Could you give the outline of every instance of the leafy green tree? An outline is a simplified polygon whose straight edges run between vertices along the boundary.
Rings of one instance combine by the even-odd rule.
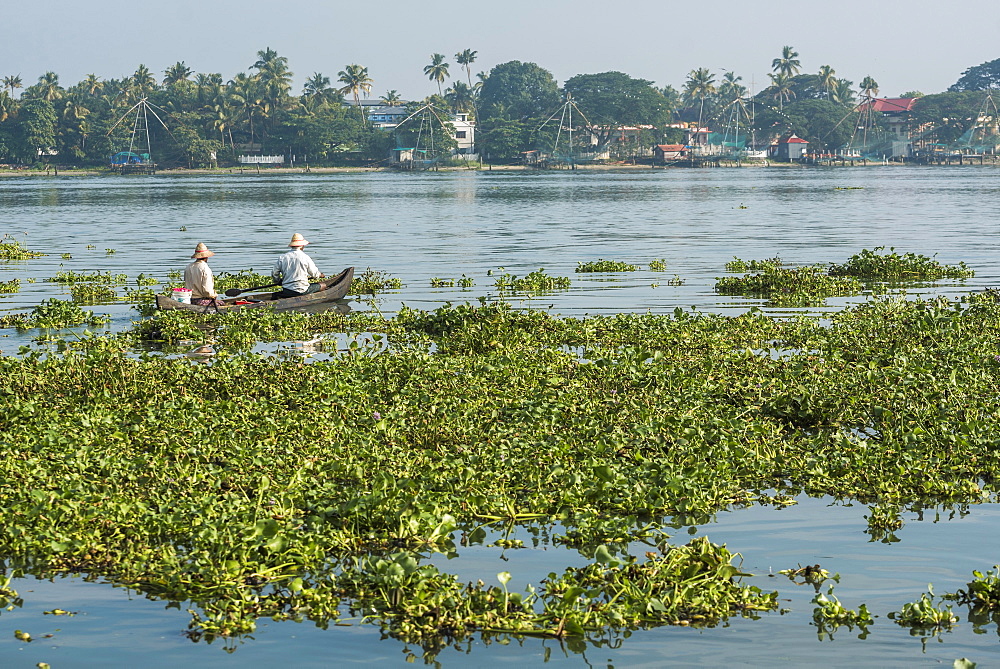
[[[515,61],[510,61],[497,65],[492,69],[484,82],[479,95],[479,115],[485,124],[496,117],[523,121],[530,119],[538,120],[548,116],[560,103],[560,96],[556,82],[551,73],[534,63]]]
[[[38,83],[25,91],[27,96],[51,102],[62,98],[64,90],[59,83],[59,76],[54,72],[48,71],[39,77]]]
[[[144,97],[148,97],[151,92],[155,90],[157,86],[156,81],[150,70],[145,65],[140,64],[136,71],[129,80],[130,86],[130,93],[133,99],[137,100]]]
[[[946,144],[954,143],[968,130],[978,122],[983,100],[983,93],[972,89],[971,91],[951,92],[926,95],[915,101],[911,114],[913,125],[927,127],[923,138]]]
[[[442,84],[445,79],[449,77],[449,65],[445,60],[444,54],[435,53],[431,55],[431,63],[423,68],[424,73],[432,81],[437,82],[440,95],[442,90]]]
[[[777,73],[771,73],[768,75],[771,80],[771,85],[769,89],[770,94],[779,104],[779,110],[783,109],[784,102],[791,99],[795,95],[792,89],[792,78],[784,73],[781,72]]]
[[[621,126],[628,126],[649,124],[659,126],[668,124],[671,119],[671,111],[664,96],[647,80],[633,78],[623,73],[613,71],[596,74],[582,74],[572,77],[565,82],[564,87],[597,134],[599,150],[603,149],[612,139],[619,136]]]
[[[342,98],[340,91],[331,87],[329,78],[316,71],[311,77],[306,80],[303,90],[304,103],[312,110],[338,101]]]
[[[1000,88],[1000,59],[995,59],[967,69],[963,72],[961,77],[947,90],[950,92],[979,91]]]
[[[56,134],[57,116],[52,102],[43,98],[26,100],[20,107],[14,137],[13,152],[18,159],[26,163],[34,163],[38,158],[38,150],[56,146]]]
[[[456,81],[453,86],[446,91],[444,97],[447,102],[450,109],[456,113],[469,113],[473,111],[474,107],[474,95],[472,90],[465,82]]]
[[[858,122],[858,113],[853,110],[846,110],[842,106],[827,100],[815,99],[795,101],[785,107],[784,112],[788,125],[788,130],[810,142],[810,149],[831,152],[844,146],[849,142]]]
[[[491,122],[481,133],[480,142],[486,148],[485,153],[488,159],[495,162],[511,162],[521,158],[521,152],[531,145],[533,139],[532,132],[533,128],[527,123],[517,120],[499,118]]]

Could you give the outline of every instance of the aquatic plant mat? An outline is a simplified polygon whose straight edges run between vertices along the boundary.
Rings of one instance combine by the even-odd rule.
[[[389,636],[421,646],[428,660],[447,644],[476,634],[578,638],[659,625],[707,626],[777,608],[779,595],[745,583],[739,556],[705,538],[670,537],[671,527],[704,523],[721,509],[754,504],[784,504],[801,494],[857,500],[871,506],[868,531],[875,540],[898,530],[900,510],[942,503],[974,503],[992,499],[997,490],[1000,307],[991,293],[957,302],[881,299],[837,313],[826,326],[809,317],[778,321],[754,311],[735,318],[686,312],[574,319],[497,304],[448,306],[429,312],[405,309],[389,320],[370,313],[302,315],[246,312],[209,333],[190,315],[168,312],[114,337],[84,336],[53,350],[0,358],[0,493],[5,514],[0,550],[8,575],[87,574],[190,608],[193,640],[250,634],[260,618],[376,624]],[[528,588],[512,588],[506,571],[487,582],[464,583],[425,561],[432,552],[458,554],[496,530],[518,526],[558,528],[550,540],[581,552],[589,564],[562,569]],[[385,341],[353,345],[317,361],[240,353],[252,342],[294,333],[383,333]],[[214,342],[219,350],[209,363],[134,350],[138,340]],[[827,626],[866,624],[867,610],[848,611],[832,596],[817,600],[816,620]],[[17,594],[0,587],[3,600],[17,607]],[[497,541],[495,550],[516,549],[518,541]]]

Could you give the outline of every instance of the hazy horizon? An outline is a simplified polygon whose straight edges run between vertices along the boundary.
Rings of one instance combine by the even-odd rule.
[[[432,53],[443,53],[451,66],[447,85],[468,77],[453,56],[466,48],[478,51],[472,75],[509,60],[531,61],[552,72],[560,84],[573,75],[615,70],[680,89],[692,68],[707,67],[720,76],[731,69],[757,92],[767,85],[772,60],[789,44],[799,53],[803,73],[814,73],[823,65],[832,65],[838,77],[857,83],[870,74],[879,84],[881,96],[896,96],[906,91],[941,92],[956,81],[965,69],[1000,57],[1000,48],[988,37],[1000,31],[1000,3],[983,0],[959,0],[960,14],[928,0],[868,2],[845,0],[834,8],[817,3],[763,2],[751,4],[725,0],[689,5],[673,2],[640,2],[619,12],[591,0],[509,1],[495,5],[450,3],[428,0],[422,3],[336,4],[319,0],[290,0],[278,4],[254,0],[178,1],[159,7],[115,0],[84,3],[61,0],[40,0],[8,10],[0,50],[0,76],[20,75],[26,88],[48,70],[58,73],[62,86],[71,86],[92,72],[103,79],[127,77],[143,63],[162,81],[164,69],[181,60],[195,72],[219,72],[226,80],[249,69],[258,51],[270,47],[286,58],[294,75],[293,94],[299,94],[306,78],[319,71],[336,83],[337,73],[353,62],[367,67],[374,82],[373,99],[394,88],[404,99],[422,99],[438,89],[422,72]]]

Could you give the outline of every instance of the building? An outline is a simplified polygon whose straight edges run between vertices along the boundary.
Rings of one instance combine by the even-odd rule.
[[[453,136],[457,143],[456,155],[471,156],[476,154],[475,147],[475,136],[476,126],[475,121],[469,119],[468,113],[458,113],[453,116],[452,123],[455,129]]]
[[[914,154],[910,112],[918,98],[874,98],[858,107],[863,116],[867,112],[880,115],[886,122],[889,136],[887,140],[888,144],[885,153],[894,158],[912,158]]]
[[[792,133],[781,137],[770,147],[770,156],[778,160],[789,161],[801,160],[807,151],[809,142]]]
[[[667,144],[663,145],[654,145],[653,150],[654,160],[661,163],[665,163],[669,161],[682,159],[686,157],[688,152],[688,147],[683,144]]]
[[[401,106],[391,106],[384,105],[380,106],[366,108],[367,117],[373,127],[384,128],[394,128],[408,116],[406,109]]]

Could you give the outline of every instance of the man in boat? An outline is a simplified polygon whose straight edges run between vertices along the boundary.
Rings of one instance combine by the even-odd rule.
[[[282,282],[282,290],[276,293],[274,299],[280,299],[299,296],[315,292],[321,288],[319,283],[310,283],[310,278],[324,278],[313,261],[302,249],[311,242],[304,239],[300,233],[294,233],[288,246],[292,249],[279,257],[271,273],[273,278]]]
[[[185,287],[192,291],[191,300],[192,304],[208,306],[212,305],[219,306],[223,304],[214,288],[214,276],[207,262],[209,258],[215,255],[204,243],[198,243],[192,257],[193,261],[185,269],[184,275]]]

